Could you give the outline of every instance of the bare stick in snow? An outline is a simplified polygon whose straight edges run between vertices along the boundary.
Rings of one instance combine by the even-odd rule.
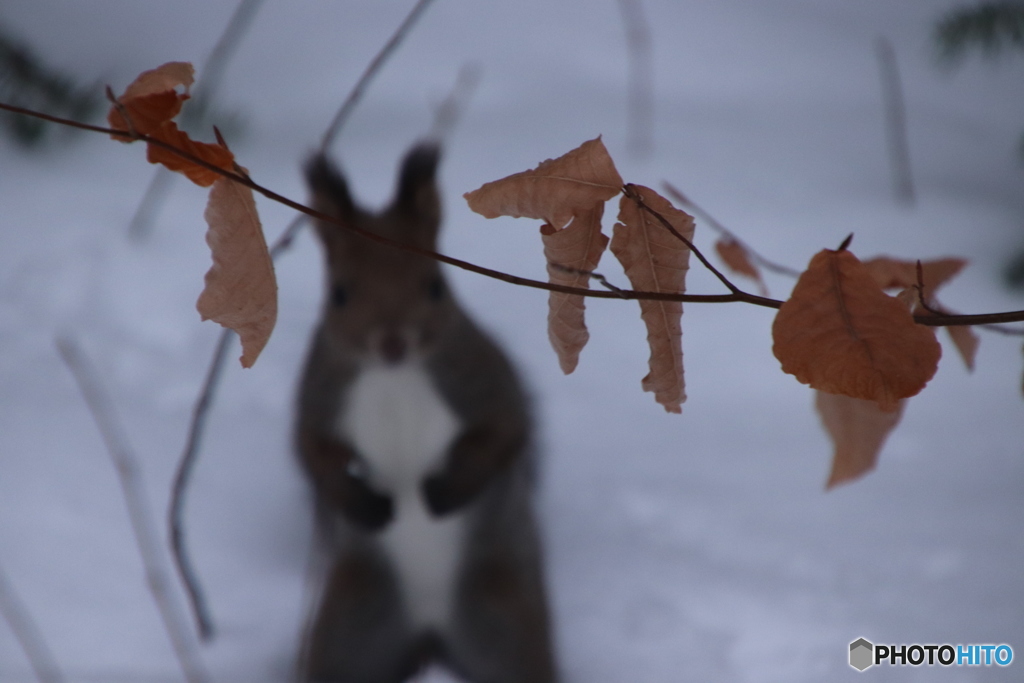
[[[61,683],[65,680],[37,625],[0,567],[0,612],[18,641],[37,678],[40,683]]]
[[[890,159],[894,196],[898,202],[913,206],[915,202],[915,196],[908,142],[904,94],[894,48],[888,38],[880,37],[874,42],[879,63],[885,118],[886,141]]]
[[[367,87],[408,33],[419,17],[430,4],[431,0],[418,0],[412,9],[390,38],[371,61],[354,86],[326,130],[321,141],[320,150],[325,151],[331,146],[353,110],[360,100]]]
[[[201,662],[198,647],[187,625],[187,620],[171,592],[171,581],[162,552],[162,545],[143,484],[137,458],[128,445],[126,437],[115,417],[112,404],[100,384],[99,376],[75,342],[70,337],[58,337],[56,344],[62,358],[74,377],[107,447],[120,481],[129,517],[145,570],[147,584],[155,602],[186,680],[190,683],[206,683],[209,679]]]
[[[629,57],[628,114],[628,132],[629,147],[634,154],[642,157],[647,156],[654,150],[653,133],[653,116],[654,102],[652,77],[653,67],[650,26],[645,17],[641,0],[618,0],[626,33],[626,39]]]

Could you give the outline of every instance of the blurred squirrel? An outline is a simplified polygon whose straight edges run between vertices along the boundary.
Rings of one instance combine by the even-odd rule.
[[[553,683],[556,679],[540,545],[532,504],[531,420],[523,389],[509,360],[457,304],[435,260],[377,243],[333,223],[318,220],[316,228],[326,255],[328,289],[323,314],[309,351],[299,393],[296,432],[297,453],[314,489],[319,520],[327,536],[332,565],[303,648],[301,675],[307,681],[400,683],[433,661],[472,683]],[[349,225],[425,250],[435,250],[441,213],[435,177],[441,151],[435,143],[420,143],[408,152],[401,166],[393,204],[378,214],[365,211],[352,200],[346,181],[323,155],[313,157],[305,173],[317,208]]]

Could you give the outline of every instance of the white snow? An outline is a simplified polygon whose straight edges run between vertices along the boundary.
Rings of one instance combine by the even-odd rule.
[[[667,415],[639,385],[646,371],[645,333],[634,304],[593,299],[586,305],[592,338],[574,375],[563,377],[545,336],[546,295],[453,269],[453,288],[518,361],[535,397],[544,461],[541,501],[561,665],[566,683],[645,682],[1019,681],[1021,667],[879,667],[860,675],[846,664],[849,643],[860,636],[877,643],[1008,643],[1024,658],[1024,458],[1021,338],[984,333],[976,370],[969,375],[942,333],[945,356],[936,378],[909,405],[874,474],[825,494],[830,451],[807,388],[780,372],[770,349],[771,310],[739,305],[686,305],[683,321],[688,401],[681,416]],[[955,2],[802,0],[643,1],[653,32],[655,152],[638,158],[627,150],[628,55],[617,2],[436,0],[360,104],[335,149],[362,201],[381,205],[391,195],[396,164],[467,64],[479,65],[483,79],[444,151],[445,253],[517,274],[545,278],[535,221],[482,219],[468,211],[460,194],[565,152],[601,133],[624,179],[657,188],[668,179],[768,257],[799,269],[819,248],[834,248],[852,231],[855,254],[926,258],[962,254],[972,264],[940,297],[963,313],[1024,309],[1024,298],[1001,287],[999,269],[1024,243],[1024,169],[1015,151],[1024,127],[1024,66],[1017,55],[993,66],[975,57],[954,73],[937,67],[929,41],[932,23]],[[207,192],[178,179],[148,238],[129,241],[126,227],[153,172],[141,147],[81,133],[38,155],[0,139],[0,565],[71,681],[180,681],[181,675],[146,584],[111,461],[53,339],[72,335],[98,367],[141,463],[152,505],[161,512],[218,329],[193,309],[209,262],[202,213]],[[275,335],[251,371],[231,362],[217,396],[187,506],[190,545],[220,632],[202,654],[216,682],[288,680],[301,633],[312,521],[307,490],[292,460],[289,435],[296,378],[321,297],[320,253],[305,234],[278,263],[281,313]],[[225,74],[218,104],[245,117],[245,138],[226,132],[241,162],[257,181],[292,198],[305,198],[299,170],[344,96],[412,3],[266,2]],[[0,7],[2,28],[26,39],[52,64],[120,91],[137,73],[173,59],[202,63],[234,8],[235,1],[34,0]],[[874,40],[882,34],[893,42],[903,78],[918,204],[910,209],[893,200]],[[0,620],[0,682],[34,680],[18,641]],[[290,211],[259,197],[257,203],[271,240],[292,220]],[[695,263],[686,288],[691,293],[723,291]],[[698,220],[697,244],[710,252],[714,234]],[[784,298],[792,281],[771,275],[771,292]],[[607,256],[599,271],[622,284],[622,274]]]

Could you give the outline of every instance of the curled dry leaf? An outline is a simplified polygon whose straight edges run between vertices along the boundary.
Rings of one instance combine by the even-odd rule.
[[[835,447],[831,471],[826,487],[830,489],[836,485],[856,479],[874,468],[881,449],[888,435],[901,419],[906,400],[897,401],[894,410],[882,410],[876,402],[818,391],[815,400],[816,407]]]
[[[767,289],[759,271],[750,259],[746,248],[737,240],[730,238],[722,238],[715,242],[715,249],[722,261],[734,272],[752,279],[757,282],[762,295],[767,295]]]
[[[581,211],[565,229],[556,230],[546,223],[541,227],[541,231],[550,283],[585,288],[589,288],[590,278],[588,274],[596,268],[609,240],[601,231],[601,220],[605,204],[599,203],[593,209]],[[585,300],[583,296],[551,291],[549,299],[548,332],[550,341],[558,357],[561,369],[566,374],[572,373],[578,362],[579,354],[589,339],[589,333],[584,322]]]
[[[623,267],[634,289],[643,291],[685,293],[685,276],[689,266],[690,249],[661,224],[656,217],[645,211],[635,202],[624,195],[620,201],[619,223],[615,225],[610,248]],[[684,380],[681,321],[682,302],[640,300],[641,314],[647,328],[650,350],[649,373],[642,381],[643,390],[655,392],[655,398],[667,411],[679,413],[686,398]],[[649,188],[634,184],[632,188],[646,205],[666,219],[675,230],[692,242],[695,222],[691,216],[675,208],[665,199]]]
[[[149,71],[143,72],[126,90],[108,114],[108,122],[112,128],[133,131],[150,136],[224,170],[234,170],[234,156],[224,145],[192,141],[172,120],[180,111],[185,100],[189,99],[188,90],[193,81],[193,69],[190,63],[171,62]],[[147,159],[152,163],[161,163],[171,170],[181,172],[198,185],[208,187],[222,176],[157,145],[147,143]],[[124,142],[133,142],[130,136],[113,135],[114,139]],[[184,88],[184,93],[176,91],[179,86]]]
[[[464,195],[471,210],[488,218],[501,216],[526,217],[542,220],[556,229],[561,229],[576,215],[610,199],[620,191],[623,182],[599,136],[558,158],[544,161],[535,169],[519,173],[488,183]]]
[[[136,99],[149,95],[173,90],[182,85],[186,94],[194,81],[194,69],[191,63],[185,62],[168,62],[154,69],[143,72],[127,87],[120,101]]]
[[[882,289],[903,288],[912,287],[918,285],[917,266],[916,262],[883,257],[876,257],[863,262],[864,266]],[[968,262],[964,259],[951,257],[922,262],[922,280],[926,300],[930,300],[939,287],[959,273]]]
[[[212,252],[213,264],[205,277],[205,287],[197,302],[197,309],[204,320],[210,319],[236,331],[240,337],[243,351],[241,362],[244,367],[252,366],[273,331],[277,315],[277,287],[272,261],[267,248],[251,189],[222,177],[213,184],[204,216],[209,224],[206,239]]]
[[[877,257],[864,262],[865,266],[883,289],[896,288],[915,289],[918,283],[917,266],[916,262],[894,259],[887,257]],[[934,298],[936,290],[960,272],[967,263],[965,259],[950,257],[928,261],[921,263],[921,278],[925,296],[930,308],[948,313]],[[946,331],[968,369],[973,371],[977,349],[980,343],[978,335],[968,326],[946,326]],[[912,312],[917,315],[930,315],[929,311],[921,304],[919,296],[907,294],[913,299]]]
[[[884,410],[894,410],[899,400],[917,394],[935,373],[942,350],[931,330],[915,323],[906,305],[883,292],[868,270],[854,255],[845,250],[835,251],[826,249],[815,255],[795,286],[790,299],[783,304],[773,323],[773,351],[787,373],[821,391],[874,401]]]

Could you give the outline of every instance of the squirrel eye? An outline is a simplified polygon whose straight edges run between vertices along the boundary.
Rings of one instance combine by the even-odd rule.
[[[437,301],[442,299],[446,293],[446,287],[444,282],[440,276],[430,279],[428,286],[428,295],[431,300]]]
[[[343,307],[348,301],[349,296],[348,291],[343,285],[334,285],[331,292],[331,302],[334,307]]]

